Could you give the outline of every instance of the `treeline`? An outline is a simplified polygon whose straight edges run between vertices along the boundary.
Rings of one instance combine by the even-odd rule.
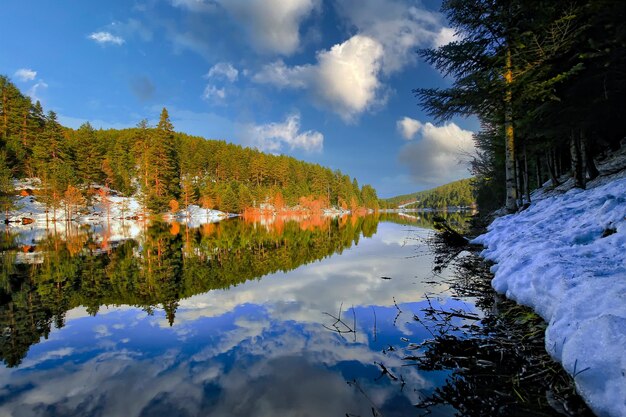
[[[10,367],[19,365],[31,346],[48,337],[52,327],[64,327],[66,312],[78,306],[84,306],[89,314],[96,315],[101,306],[130,305],[140,308],[151,314],[157,308],[162,308],[171,326],[174,322],[179,300],[217,289],[223,289],[279,271],[287,271],[342,251],[358,243],[361,236],[370,237],[377,231],[377,220],[374,216],[362,217],[352,216],[349,221],[325,218],[322,225],[303,230],[297,222],[286,222],[280,230],[271,231],[236,220],[204,225],[202,229],[190,229],[180,233],[173,233],[171,225],[159,221],[151,223],[140,241],[128,240],[106,251],[97,250],[98,243],[92,234],[78,232],[69,234],[63,239],[53,234],[37,244],[42,256],[41,263],[24,264],[16,262],[17,250],[11,247],[10,236],[0,236],[0,324],[0,360]]]
[[[89,187],[94,184],[106,185],[126,195],[138,194],[147,209],[153,212],[165,211],[179,205],[199,204],[205,207],[236,213],[265,202],[293,206],[299,204],[318,208],[333,206],[354,210],[360,207],[379,208],[376,192],[369,184],[359,188],[358,182],[343,173],[285,156],[268,155],[256,150],[216,140],[210,140],[175,132],[166,109],[162,111],[158,125],[151,128],[144,119],[134,128],[118,130],[96,130],[87,122],[76,130],[61,126],[54,112],[45,113],[39,102],[34,103],[4,76],[0,76],[0,194],[7,196],[11,191],[11,177],[39,177],[43,185],[42,197],[50,207],[59,207],[61,200],[89,198]]]
[[[492,209],[504,205],[511,212],[530,200],[531,190],[550,180],[557,186],[561,175],[570,174],[574,179],[575,186],[584,188],[587,181],[599,175],[594,159],[601,157],[609,149],[616,150],[625,136],[626,92],[626,4],[621,0],[566,0],[562,1],[478,0],[469,2],[462,0],[444,0],[442,9],[460,39],[436,49],[421,50],[420,55],[444,74],[452,76],[454,81],[451,87],[442,89],[422,88],[413,90],[426,111],[439,122],[455,116],[478,115],[482,128],[474,138],[479,153],[472,166],[477,182],[477,200],[482,208]]]
[[[389,207],[397,207],[401,205],[409,204],[407,208],[434,208],[443,209],[449,207],[468,207],[475,204],[475,199],[473,191],[473,179],[462,179],[428,190],[398,196],[387,199],[385,201]],[[414,205],[409,203],[416,202]]]

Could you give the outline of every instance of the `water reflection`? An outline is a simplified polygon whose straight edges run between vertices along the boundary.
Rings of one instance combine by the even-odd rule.
[[[307,223],[280,220],[248,223],[239,219],[191,229],[173,224],[153,223],[134,239],[108,241],[88,230],[79,230],[69,238],[53,235],[35,243],[34,257],[18,259],[18,237],[3,243],[0,301],[0,318],[3,330],[0,355],[8,367],[0,369],[0,411],[10,415],[123,415],[130,416],[173,415],[245,416],[250,415],[372,415],[372,408],[388,415],[403,415],[445,379],[445,372],[424,373],[406,364],[396,346],[430,336],[413,318],[425,293],[446,289],[423,282],[432,280],[432,258],[419,240],[430,232],[405,225],[422,221],[387,215],[384,220],[372,216],[314,220]],[[322,326],[340,312],[348,319],[355,332],[347,338]],[[441,300],[454,306],[457,301]]]

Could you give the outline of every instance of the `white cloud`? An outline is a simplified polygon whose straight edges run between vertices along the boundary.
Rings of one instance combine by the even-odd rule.
[[[442,126],[436,126],[430,123],[421,124],[417,131],[420,136],[417,140],[407,144],[400,150],[399,161],[407,166],[414,181],[419,184],[429,186],[439,185],[469,176],[468,168],[469,156],[474,153],[474,144],[472,138],[473,132],[462,129],[452,122]]]
[[[232,66],[232,64],[224,62],[220,62],[212,67],[206,75],[205,78],[222,78],[226,79],[231,82],[233,82],[237,80],[239,72],[237,69]]]
[[[287,55],[294,53],[300,45],[300,36],[299,29],[300,23],[320,5],[320,0],[220,0],[221,4],[247,32],[252,45],[259,51]],[[191,3],[191,0],[185,0],[184,3]]]
[[[283,123],[272,123],[261,125],[245,125],[243,131],[244,140],[247,145],[255,147],[262,151],[275,152],[279,152],[286,147],[290,150],[300,149],[309,152],[318,152],[322,150],[324,137],[320,132],[310,130],[300,133],[300,118],[299,114],[290,114]]]
[[[382,46],[375,40],[366,36],[356,35],[342,43],[334,45],[330,50],[318,52],[316,64],[288,67],[282,61],[278,61],[264,67],[260,72],[253,76],[253,80],[259,83],[271,84],[280,88],[302,88],[308,90],[321,106],[328,107],[347,121],[352,121],[359,114],[383,100],[379,95],[381,84],[379,77],[383,52]]]
[[[206,100],[221,100],[225,99],[226,95],[226,91],[222,88],[218,88],[213,85],[208,84],[205,88],[202,97]]]
[[[257,73],[253,75],[252,80],[258,83],[265,84],[270,84],[279,88],[306,88],[311,82],[312,65],[307,65],[288,67],[281,59],[272,63],[266,65]]]
[[[24,68],[20,69],[19,69],[15,72],[14,77],[24,82],[34,80],[37,74],[37,72],[31,69]]]
[[[422,123],[414,119],[408,117],[404,117],[403,119],[397,121],[396,125],[398,130],[403,137],[407,140],[413,139],[415,135],[422,126]]]
[[[40,80],[35,84],[27,91],[27,95],[30,96],[33,101],[37,101],[40,100],[39,95],[40,91],[48,88],[48,84],[43,81],[44,80]]]
[[[381,60],[383,52],[381,45],[373,39],[363,36],[357,35],[343,43],[332,47],[330,51],[318,53],[318,64],[316,74],[317,91],[321,100],[331,105],[342,118],[349,120],[372,105],[377,100],[377,93],[381,85],[378,77],[381,66]]]
[[[433,46],[438,47],[445,45],[453,41],[456,41],[460,39],[456,34],[455,30],[451,28],[443,27],[439,32],[435,38]]]
[[[408,64],[416,62],[417,58],[416,49],[434,46],[444,29],[444,21],[441,14],[409,5],[414,3],[401,0],[394,0],[382,2],[378,0],[345,0],[337,3],[337,11],[346,21],[349,27],[356,28],[359,33],[377,40],[383,47],[384,52],[383,61],[383,73],[388,74],[401,70]]]
[[[109,32],[101,31],[99,32],[95,32],[89,35],[88,38],[100,44],[109,44],[122,45],[125,41],[122,37],[116,36]]]

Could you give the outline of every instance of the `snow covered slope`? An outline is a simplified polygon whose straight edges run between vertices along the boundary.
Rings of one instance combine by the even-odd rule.
[[[473,241],[487,247],[481,255],[497,263],[491,268],[495,275],[492,284],[497,291],[520,303],[531,307],[549,323],[546,332],[546,349],[574,377],[578,391],[596,413],[601,416],[626,416],[626,171],[608,180],[606,176],[594,182],[588,190],[571,189],[563,194],[539,192],[535,196],[541,198],[524,211],[496,219],[488,228],[488,232]]]

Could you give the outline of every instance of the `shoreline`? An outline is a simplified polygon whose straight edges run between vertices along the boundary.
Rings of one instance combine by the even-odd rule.
[[[575,189],[570,179],[557,188],[543,186],[532,195],[533,201],[527,209],[517,213],[496,218],[484,233],[471,241],[482,246],[481,257],[494,263],[490,270],[495,274],[491,284],[495,291],[520,304],[531,308],[546,321],[545,350],[559,363],[574,380],[577,391],[598,416],[626,416],[626,188],[625,151],[605,163],[604,171],[610,173],[590,182],[586,190]],[[617,171],[614,165],[622,165]]]

